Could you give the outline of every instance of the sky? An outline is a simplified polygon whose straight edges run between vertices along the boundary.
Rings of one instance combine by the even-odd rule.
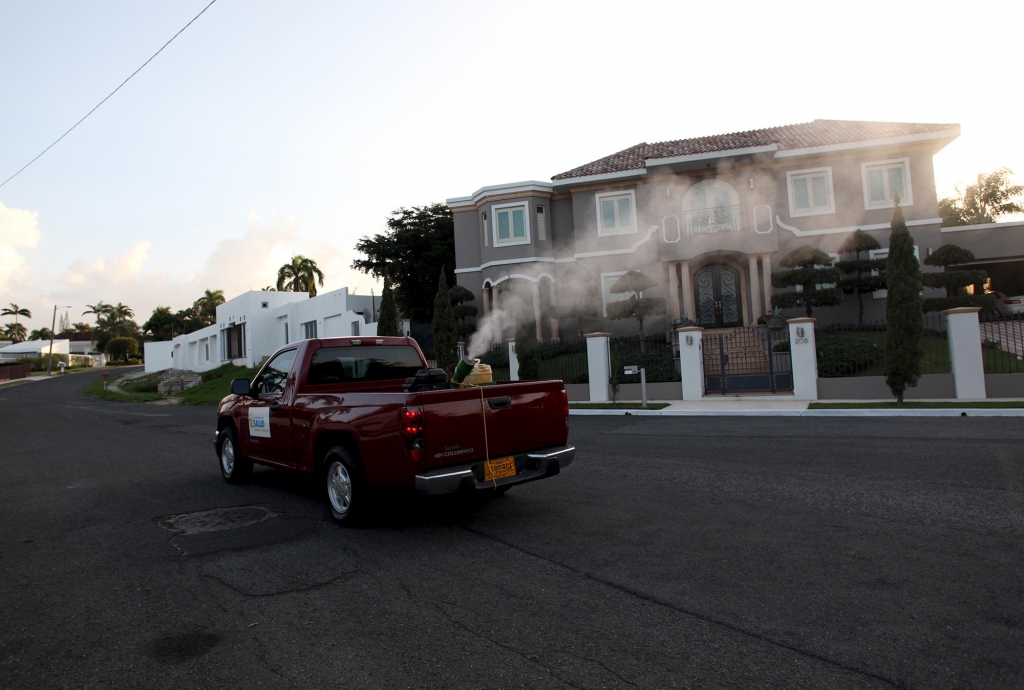
[[[934,158],[940,196],[986,172],[1008,165],[1024,180],[1024,142],[1019,125],[1024,96],[1018,87],[1023,59],[1016,33],[1024,16],[1021,3],[857,2],[560,2],[357,2],[218,0],[209,10],[70,135],[0,190],[0,303],[14,302],[33,311],[28,328],[49,327],[55,304],[78,322],[87,304],[124,302],[143,323],[156,305],[185,308],[206,289],[223,289],[228,297],[275,283],[277,267],[297,252],[314,258],[326,274],[325,290],[347,286],[364,295],[379,284],[349,267],[358,238],[383,231],[391,210],[469,194],[482,186],[550,176],[636,144],[808,121],[816,118],[960,123],[963,135]],[[0,182],[15,172],[74,124],[208,4],[209,0],[94,3],[0,0]]]

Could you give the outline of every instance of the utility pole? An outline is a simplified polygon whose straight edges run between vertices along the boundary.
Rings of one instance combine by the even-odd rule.
[[[51,337],[48,361],[47,376],[51,375],[52,368],[53,346],[55,337],[56,315],[58,308],[63,308],[68,309],[72,308],[70,305],[61,307],[54,305],[53,319],[51,327]],[[70,356],[69,358],[69,365],[70,363]]]

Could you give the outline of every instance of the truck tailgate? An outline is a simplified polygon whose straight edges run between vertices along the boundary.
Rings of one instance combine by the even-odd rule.
[[[428,469],[478,460],[502,457],[566,444],[568,431],[563,384],[559,381],[537,381],[422,393],[414,402],[423,406],[426,448],[425,465]]]

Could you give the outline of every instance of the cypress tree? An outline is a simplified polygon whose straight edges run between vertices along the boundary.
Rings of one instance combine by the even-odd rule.
[[[887,383],[898,404],[902,405],[906,388],[916,386],[921,373],[921,360],[923,353],[920,343],[924,328],[921,292],[922,286],[920,265],[914,253],[913,239],[908,230],[896,194],[885,274],[885,282],[887,291],[886,312],[886,355],[884,371]]]
[[[519,366],[519,380],[537,380],[539,375],[540,356],[535,317],[532,308],[526,308],[525,299],[517,312],[517,321],[515,335],[515,351]]]
[[[855,255],[855,260],[840,261],[836,263],[836,267],[842,274],[853,274],[853,277],[844,279],[840,282],[840,289],[846,294],[856,294],[858,302],[858,324],[863,326],[863,318],[864,310],[863,295],[884,288],[884,283],[880,275],[885,263],[883,259],[861,259],[861,253],[881,249],[881,244],[872,236],[859,229],[847,238],[839,248],[838,253],[843,254],[851,253]]]
[[[389,275],[385,272],[384,279],[384,283],[378,315],[377,330],[377,336],[397,336],[402,335],[399,328],[393,288]]]
[[[435,299],[432,326],[435,359],[438,367],[447,371],[458,362],[458,334],[456,321],[450,300],[445,271],[442,270],[439,277],[439,284]]]

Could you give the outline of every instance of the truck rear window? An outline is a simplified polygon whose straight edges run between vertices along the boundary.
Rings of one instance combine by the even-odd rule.
[[[416,350],[412,346],[400,345],[396,346],[361,346],[322,348],[315,352],[310,363],[307,380],[308,385],[334,384],[343,382],[403,379],[413,376],[424,366]]]

